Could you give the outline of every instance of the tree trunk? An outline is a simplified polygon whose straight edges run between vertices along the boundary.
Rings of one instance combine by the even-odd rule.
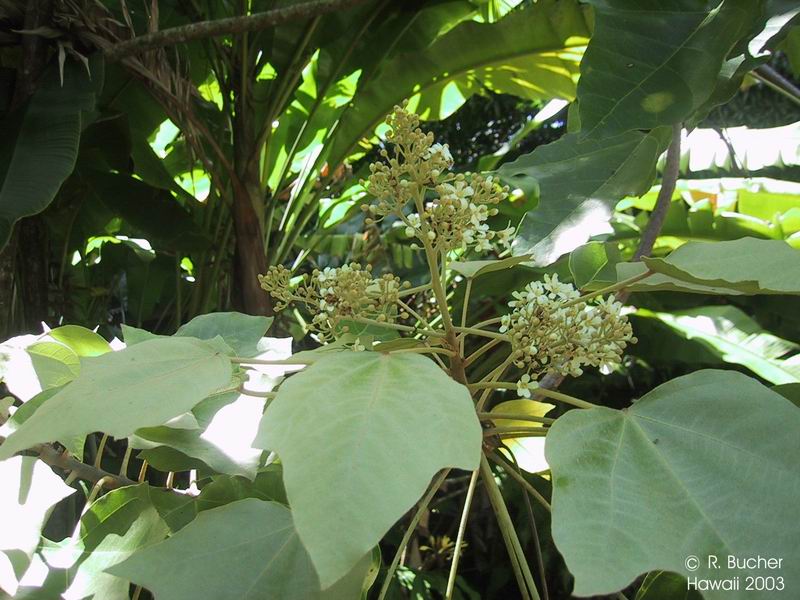
[[[264,206],[260,183],[260,175],[256,145],[254,116],[250,99],[248,78],[251,70],[245,58],[234,73],[233,81],[235,112],[233,116],[234,165],[235,175],[232,214],[236,239],[234,279],[234,300],[238,310],[249,314],[273,315],[272,300],[260,286],[257,276],[266,272],[267,266],[262,221]]]

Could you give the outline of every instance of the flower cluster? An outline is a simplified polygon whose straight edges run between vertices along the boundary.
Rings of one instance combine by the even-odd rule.
[[[370,264],[364,267],[354,262],[340,267],[314,271],[296,286],[291,286],[290,273],[284,266],[272,266],[265,275],[259,275],[260,286],[277,301],[276,310],[282,310],[292,303],[303,304],[312,316],[309,327],[323,339],[328,340],[340,333],[347,331],[347,324],[342,325],[343,320],[365,318],[391,323],[397,316],[396,306],[402,286],[398,277],[388,274],[376,278],[372,276]]]
[[[447,172],[453,167],[453,160],[447,145],[435,143],[432,134],[423,132],[419,127],[419,117],[407,111],[404,107],[396,106],[387,121],[391,129],[387,139],[394,147],[392,156],[387,150],[380,151],[384,161],[371,164],[367,185],[369,192],[375,196],[376,203],[362,206],[370,222],[392,215],[397,216],[409,237],[416,237],[435,251],[466,250],[471,247],[478,251],[491,250],[493,241],[504,247],[509,247],[514,231],[511,227],[498,231],[491,230],[487,221],[499,211],[492,207],[508,197],[508,190],[492,178],[473,173],[455,174]],[[410,204],[413,208],[409,215],[405,207]]]
[[[631,326],[621,312],[622,304],[610,298],[604,299],[594,306],[581,301],[579,293],[572,285],[558,281],[557,275],[545,275],[544,280],[531,283],[522,291],[515,292],[509,306],[513,312],[502,317],[500,331],[509,333],[514,364],[525,371],[518,383],[518,393],[527,398],[537,386],[536,380],[544,373],[579,376],[586,365],[609,368],[619,364],[627,343],[636,343]]]

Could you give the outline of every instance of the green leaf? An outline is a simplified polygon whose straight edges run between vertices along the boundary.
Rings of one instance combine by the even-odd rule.
[[[598,275],[609,263],[613,259],[608,256],[611,251],[610,245],[600,242],[590,242],[577,248],[571,252],[569,259],[569,268],[574,280],[576,287],[582,288],[595,279]]]
[[[285,381],[264,416],[254,445],[277,452],[284,467],[284,481],[297,528],[325,588],[341,577],[367,553],[424,492],[434,474],[445,466],[472,470],[477,467],[481,444],[481,429],[467,389],[446,376],[431,360],[416,354],[385,354],[374,352],[345,352],[330,354]]]
[[[534,265],[546,266],[586,242],[593,234],[609,229],[607,224],[618,201],[627,196],[643,194],[648,190],[655,176],[656,161],[665,147],[667,130],[659,129],[649,133],[629,132],[610,139],[579,141],[577,134],[570,134],[500,167],[497,173],[512,185],[524,189],[531,189],[533,180],[538,184],[540,195],[538,206],[524,216],[514,243],[514,255],[532,254]]]
[[[36,375],[43,390],[53,387],[60,387],[75,379],[80,374],[80,361],[78,355],[65,345],[53,342],[38,342],[27,346],[26,351],[30,357]]]
[[[160,338],[169,337],[155,334],[145,330],[125,324],[122,324],[121,328],[124,341],[127,346],[131,346],[142,342]]]
[[[123,350],[84,360],[80,376],[48,401],[0,446],[0,460],[37,443],[101,431],[117,438],[126,437],[139,428],[159,425],[189,410],[204,398],[230,381],[231,367],[226,357],[205,342],[191,338],[166,338],[147,341]]]
[[[49,466],[34,457],[17,456],[0,462],[0,513],[6,525],[0,538],[0,588],[12,596],[15,596],[18,581],[27,569],[32,555],[39,543],[41,531],[53,508],[58,502],[76,491],[64,484],[63,480],[53,472]]]
[[[789,353],[796,353],[800,346],[794,343],[775,336],[765,331],[752,319],[738,308],[731,306],[711,306],[671,313],[655,312],[644,310],[637,311],[637,316],[654,318],[664,323],[681,336],[701,343],[725,362],[743,365],[764,379],[776,384],[800,382],[800,362],[794,357],[781,359]]]
[[[44,547],[42,552],[48,571],[40,590],[21,588],[21,598],[92,598],[108,600],[127,600],[130,585],[128,581],[108,573],[108,569],[131,556],[134,552],[164,539],[169,530],[151,502],[147,484],[114,489],[93,503],[81,517],[80,526],[74,537],[59,543]]]
[[[205,340],[210,340],[219,335],[240,357],[252,357],[259,353],[258,343],[272,324],[273,317],[254,316],[235,312],[219,312],[198,316],[179,328],[175,335],[183,337],[192,337]]]
[[[636,595],[635,600],[703,600],[702,594],[696,590],[688,588],[688,584],[687,579],[677,574],[665,571],[654,571],[647,574]]]
[[[644,258],[643,262],[651,270],[688,283],[729,288],[745,294],[800,294],[800,251],[794,249],[785,242],[777,240],[758,240],[751,237],[732,241],[711,243],[703,242],[689,242],[677,249],[665,258]]]
[[[532,258],[526,254],[521,256],[515,256],[497,260],[489,260],[467,261],[462,262],[458,261],[449,262],[448,267],[454,271],[468,278],[474,278],[480,275],[500,270],[511,268]]]
[[[635,129],[650,129],[683,121],[706,101],[715,88],[709,82],[715,81],[729,52],[740,38],[747,33],[752,21],[760,12],[760,3],[751,0],[701,1],[669,0],[661,2],[634,0],[590,0],[595,10],[595,29],[582,62],[578,93],[582,137],[606,138]]]
[[[62,390],[60,388],[50,388],[39,393],[21,405],[4,425],[0,429],[0,435],[7,437],[9,434],[17,429],[37,411],[46,402]],[[66,438],[55,440],[62,444],[75,458],[82,459],[84,454],[85,435],[78,435],[71,438]]]
[[[800,410],[785,399],[747,376],[732,371],[702,370],[660,386],[623,411],[601,408],[569,411],[552,426],[547,436],[546,453],[553,479],[553,538],[575,580],[575,596],[608,594],[620,590],[644,572],[661,569],[700,579],[722,579],[764,574],[763,570],[727,568],[727,557],[782,557],[784,568],[768,574],[785,577],[786,589],[800,585],[800,573],[790,566],[800,560],[800,547],[796,544],[800,531],[795,498],[800,481],[796,467],[800,454]],[[742,587],[737,591],[704,591],[705,600],[746,599],[752,595]],[[698,570],[690,571],[685,562],[690,555],[699,558]],[[719,557],[719,569],[709,566],[708,556]]]
[[[454,27],[429,46],[410,52],[398,52],[358,89],[351,105],[344,113],[336,130],[336,136],[329,160],[332,164],[339,164],[362,138],[369,137],[394,106],[413,94],[437,91],[441,99],[437,104],[445,107],[445,114],[454,107],[447,97],[447,92],[456,93],[458,105],[483,85],[500,92],[516,79],[514,92],[519,93],[522,86],[526,88],[525,97],[550,98],[554,95],[571,97],[574,92],[570,61],[574,70],[575,59],[554,56],[559,50],[583,46],[590,35],[583,11],[577,2],[556,2],[546,0],[516,11],[495,23],[465,22]],[[441,116],[432,112],[431,117]]]
[[[127,578],[147,588],[160,600],[193,600],[197,598],[244,599],[279,598],[283,600],[309,600],[335,598],[350,600],[360,596],[361,583],[337,595],[321,594],[318,579],[310,560],[294,528],[290,511],[280,504],[249,498],[200,513],[196,519],[162,543],[144,549],[109,570],[113,574]]]
[[[216,472],[243,476],[253,479],[259,466],[262,450],[251,448],[265,404],[265,399],[244,395],[239,395],[216,411],[205,428],[176,428],[165,425],[138,429],[130,441],[131,447],[146,450],[140,454],[157,468],[164,470],[184,470],[197,465],[162,464],[160,459],[165,458],[172,461],[181,457],[150,451],[167,445],[184,455],[200,461]]]
[[[0,226],[0,249],[7,243],[14,224],[20,218],[38,213],[48,206],[66,178],[72,173],[78,152],[82,121],[81,112],[94,108],[95,90],[82,65],[70,60],[64,65],[63,86],[59,78],[58,69],[53,66],[46,72],[30,100],[21,110],[6,116],[0,123]]]
[[[72,325],[65,325],[48,331],[48,335],[68,347],[80,357],[90,357],[99,356],[111,351],[111,347],[107,341],[95,332],[80,326]]]
[[[685,281],[659,273],[656,273],[627,287],[631,292],[654,291],[672,291],[713,295],[744,295],[741,291],[731,288],[693,283]],[[595,289],[641,275],[647,271],[647,266],[641,262],[623,262],[615,265],[616,279],[612,281],[601,281],[599,277],[591,283],[590,288]]]

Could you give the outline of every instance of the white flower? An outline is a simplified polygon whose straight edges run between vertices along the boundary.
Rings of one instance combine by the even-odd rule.
[[[517,392],[520,397],[531,398],[531,390],[536,390],[539,386],[538,382],[534,381],[531,381],[531,376],[526,372],[520,379],[517,383]]]
[[[356,338],[356,339],[353,343],[352,347],[353,351],[358,352],[365,351],[365,346],[361,344],[360,339],[361,338]]]

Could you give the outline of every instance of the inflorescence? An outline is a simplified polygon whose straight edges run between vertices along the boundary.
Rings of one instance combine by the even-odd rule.
[[[419,240],[429,254],[491,250],[493,244],[509,248],[514,231],[512,227],[491,231],[487,220],[498,213],[495,205],[507,198],[508,190],[491,177],[473,173],[452,174],[453,160],[447,145],[435,143],[433,135],[420,130],[418,117],[397,105],[387,120],[390,130],[387,139],[393,146],[392,152],[381,150],[382,161],[371,164],[369,180],[363,183],[375,198],[375,203],[362,205],[368,225],[392,215],[409,237]],[[543,280],[528,284],[523,291],[514,292],[509,306],[511,313],[502,317],[500,332],[507,334],[512,348],[512,364],[522,371],[517,384],[517,393],[527,398],[538,386],[538,379],[545,374],[579,376],[587,365],[607,369],[619,365],[626,344],[636,342],[627,318],[621,314],[622,305],[611,298],[602,299],[593,304],[583,301],[574,286],[559,281],[556,275],[545,275]],[[340,267],[314,271],[293,281],[290,272],[284,266],[274,266],[259,278],[262,287],[277,301],[276,310],[282,310],[292,303],[302,304],[311,315],[309,329],[326,342],[348,331],[353,320],[365,319],[386,323],[409,317],[400,299],[402,289],[411,286],[390,273],[374,278],[370,267],[352,263]],[[357,339],[353,349],[364,349]]]
[[[636,342],[631,326],[626,317],[621,314],[622,304],[609,297],[592,306],[579,300],[580,294],[572,285],[558,281],[557,275],[545,275],[544,280],[529,283],[524,290],[513,293],[513,299],[508,305],[512,312],[502,317],[500,331],[510,335],[514,365],[525,372],[517,383],[520,396],[530,397],[531,391],[537,387],[537,379],[544,374],[580,376],[587,365],[609,369],[620,364],[622,354],[627,344]]]
[[[289,270],[282,266],[271,266],[266,275],[259,276],[260,285],[277,301],[276,310],[283,310],[292,302],[303,304],[312,317],[308,327],[326,341],[349,330],[348,320],[364,318],[385,322],[393,322],[397,316],[396,306],[402,286],[398,277],[388,274],[373,278],[370,265],[363,267],[355,262],[338,267],[312,271],[311,276],[303,277],[297,286],[292,286]]]
[[[434,136],[419,129],[419,117],[398,105],[386,122],[392,128],[386,139],[394,145],[392,155],[385,149],[380,152],[384,161],[370,164],[370,175],[366,184],[368,191],[378,199],[376,203],[362,205],[362,209],[369,214],[368,221],[373,222],[390,215],[396,216],[405,229],[407,236],[428,243],[437,252],[473,249],[480,252],[491,250],[493,242],[504,248],[509,247],[514,231],[512,226],[495,232],[486,221],[499,212],[493,207],[508,197],[508,187],[500,185],[493,177],[473,173],[457,174],[449,172],[454,163],[447,144],[434,143]]]

